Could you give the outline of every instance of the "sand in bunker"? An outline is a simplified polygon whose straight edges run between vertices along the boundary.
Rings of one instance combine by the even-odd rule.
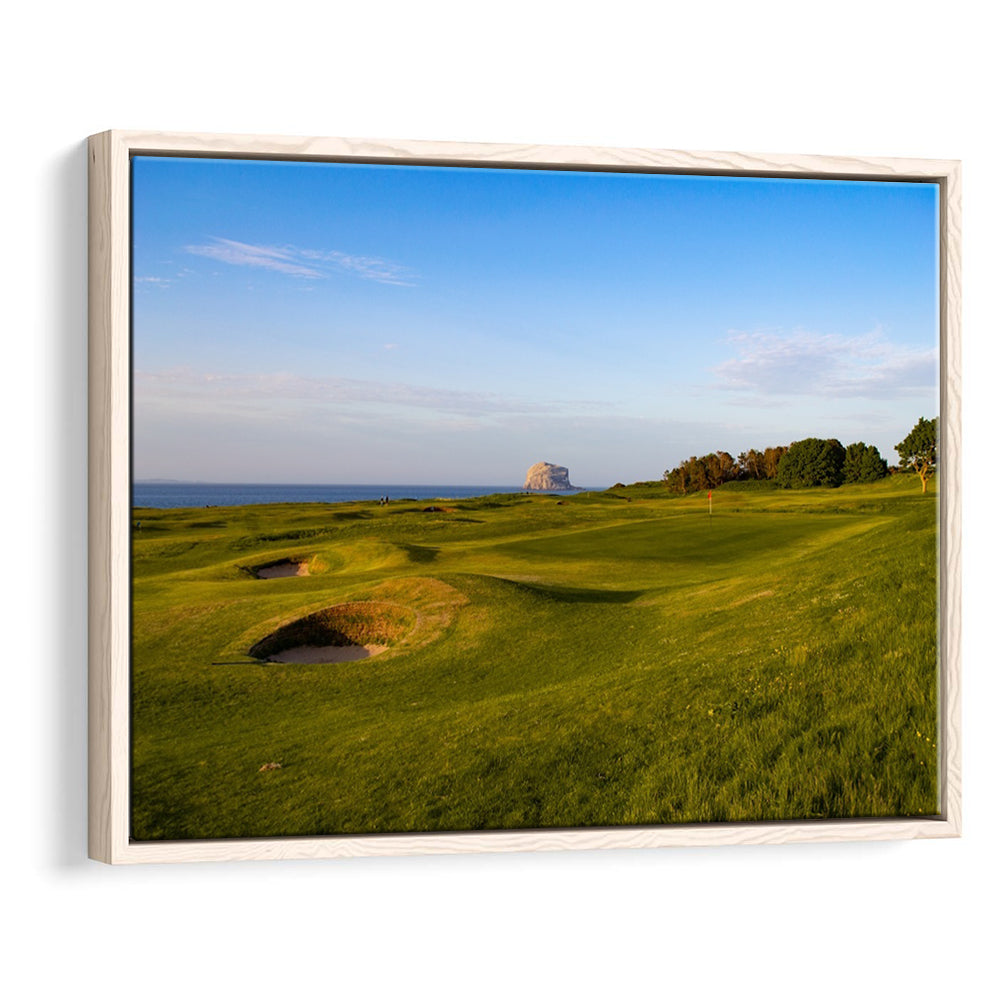
[[[255,571],[258,578],[263,579],[269,579],[302,576],[309,575],[307,562],[286,561],[259,568]]]
[[[268,657],[271,662],[309,664],[348,662],[360,660],[374,656],[389,648],[384,645],[368,645],[362,646],[348,645],[346,646],[299,646],[284,650]]]

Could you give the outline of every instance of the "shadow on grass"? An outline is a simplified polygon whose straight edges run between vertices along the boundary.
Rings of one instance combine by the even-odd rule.
[[[416,563],[426,563],[433,562],[441,551],[435,547],[412,544],[399,543],[398,547],[406,553],[410,561]]]

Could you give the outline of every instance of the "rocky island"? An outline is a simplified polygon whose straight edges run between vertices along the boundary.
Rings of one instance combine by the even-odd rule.
[[[579,489],[570,482],[568,468],[545,462],[538,462],[531,466],[527,471],[524,489],[533,491],[566,490]]]

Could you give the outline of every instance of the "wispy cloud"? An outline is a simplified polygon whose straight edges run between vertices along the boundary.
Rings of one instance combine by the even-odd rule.
[[[592,411],[605,405],[591,401],[541,401],[495,393],[466,391],[417,385],[335,377],[309,377],[290,373],[236,374],[194,372],[187,367],[153,372],[136,372],[134,382],[137,403],[170,400],[199,401],[215,408],[251,403],[255,406],[277,405],[312,406],[327,404],[350,406],[369,404],[384,408],[406,407],[478,418],[504,414],[536,415],[584,411]]]
[[[193,245],[185,247],[186,252],[216,260],[232,265],[262,268],[300,277],[317,278],[322,276],[321,272],[297,262],[296,256],[298,252],[291,247],[283,248],[253,245],[226,239],[215,238],[211,243],[203,245]]]
[[[885,399],[925,393],[937,384],[937,353],[933,350],[920,349],[892,343],[879,331],[856,337],[798,331],[790,334],[737,332],[729,336],[736,355],[713,369],[721,388],[729,391],[764,396],[810,396]]]
[[[362,278],[386,284],[409,286],[414,284],[410,270],[396,263],[378,257],[352,255],[336,251],[299,250],[301,256],[320,265],[332,265],[336,268],[350,272]]]
[[[140,284],[151,285],[157,287],[166,287],[172,284],[173,279],[154,276],[137,276],[133,279],[135,284]]]
[[[363,279],[391,285],[410,286],[414,284],[411,270],[391,261],[376,257],[352,255],[337,250],[314,250],[290,246],[271,246],[250,244],[214,236],[210,243],[185,246],[185,252],[237,266],[261,268],[300,278],[321,279],[338,272],[346,272]]]

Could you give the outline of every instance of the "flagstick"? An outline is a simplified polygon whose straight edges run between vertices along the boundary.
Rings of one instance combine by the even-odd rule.
[[[708,491],[709,513],[710,519],[712,515],[712,492],[711,490]]]

